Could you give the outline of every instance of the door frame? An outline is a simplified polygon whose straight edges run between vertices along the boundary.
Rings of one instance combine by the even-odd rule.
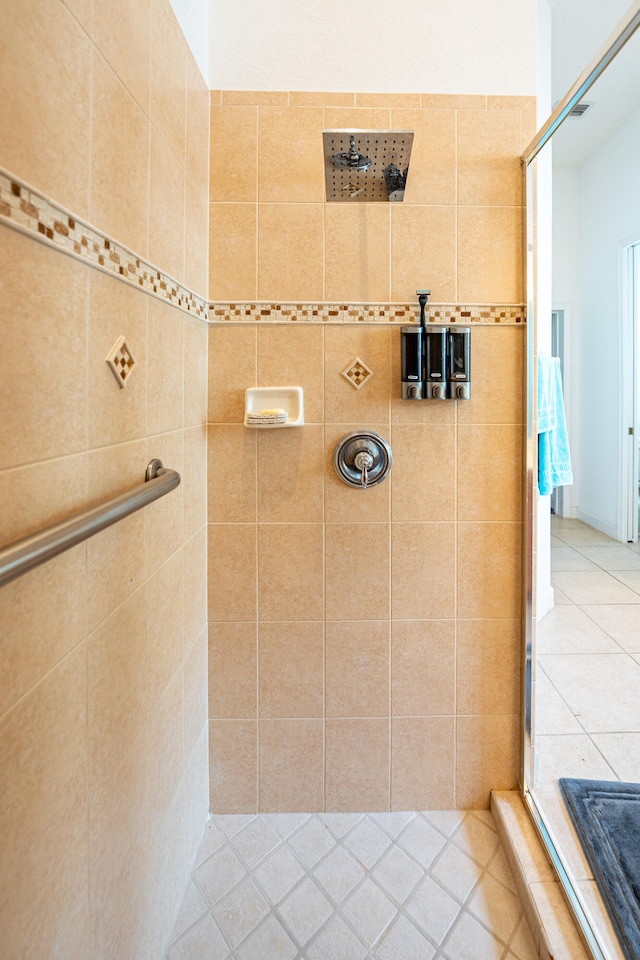
[[[620,452],[618,538],[624,542],[638,542],[638,487],[640,476],[638,445],[640,438],[640,394],[638,350],[640,346],[640,338],[638,328],[640,321],[640,229],[619,243],[620,323],[620,365],[619,420],[621,435]]]

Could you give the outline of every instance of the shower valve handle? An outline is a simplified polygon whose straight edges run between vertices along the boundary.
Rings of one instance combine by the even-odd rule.
[[[374,462],[374,458],[368,451],[364,450],[357,453],[354,459],[354,465],[361,470],[361,483],[363,487],[366,487],[368,483],[368,471]]]

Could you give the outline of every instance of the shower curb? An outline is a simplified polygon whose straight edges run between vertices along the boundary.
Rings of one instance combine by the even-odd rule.
[[[518,791],[491,791],[491,811],[499,837],[502,843],[540,960],[591,960],[592,956],[583,939],[566,900],[560,883],[543,847]]]

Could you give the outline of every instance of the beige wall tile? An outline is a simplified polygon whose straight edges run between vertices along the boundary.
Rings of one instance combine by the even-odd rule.
[[[189,538],[207,523],[207,428],[204,424],[185,430],[183,434],[183,463],[182,480],[184,484],[183,509],[183,538]]]
[[[343,438],[352,432],[372,431],[389,440],[390,436],[388,424],[374,424],[361,422],[349,424],[327,424],[324,431],[325,437],[325,518],[327,522],[388,522],[390,518],[390,484],[388,480],[364,490],[352,487],[339,478],[336,472],[333,460],[336,447]]]
[[[388,621],[369,621],[328,622],[326,627],[326,714],[330,717],[352,717],[389,716],[390,637]]]
[[[323,613],[323,529],[320,523],[261,523],[258,527],[258,580],[259,620],[321,620]]]
[[[0,716],[84,638],[86,609],[85,551],[83,546],[78,546],[35,570],[4,586],[0,595],[0,635],[3,639],[3,669],[0,675]]]
[[[38,463],[24,467],[0,472],[0,496],[3,503],[11,504],[11,510],[4,510],[0,516],[0,542],[5,546],[45,527],[62,520],[88,504],[87,489],[87,457],[85,454]]]
[[[521,205],[523,201],[523,183],[520,159],[521,149],[521,114],[519,110],[506,110],[468,111],[460,110],[457,116],[457,158],[458,200],[459,204],[486,205]]]
[[[150,875],[162,877],[162,883],[155,884],[150,895],[147,911],[149,935],[148,942],[148,949],[150,956],[159,956],[171,933],[174,909],[185,887],[185,836],[181,828],[184,814],[184,792],[181,787],[163,818],[149,837],[152,845]]]
[[[324,628],[322,622],[307,623],[293,622],[263,623],[259,624],[258,635],[259,657],[259,713],[261,718],[301,718],[322,717],[324,712],[323,698],[324,694]]]
[[[202,734],[206,732],[208,725],[208,684],[207,679],[208,657],[207,627],[205,623],[199,637],[186,655],[183,665],[184,693],[184,728],[183,732],[185,768],[192,758]],[[206,769],[206,758],[202,758]],[[206,788],[203,792],[207,796]],[[205,821],[201,819],[200,825]]]
[[[470,400],[457,405],[458,423],[523,423],[524,354],[526,327],[521,327],[505,327],[499,330],[497,326],[474,329],[472,333],[472,395]],[[497,368],[502,372],[499,377],[494,376]]]
[[[457,506],[458,520],[520,520],[522,513],[523,481],[523,428],[519,425],[459,424],[457,434]]]
[[[257,200],[257,152],[258,110],[256,106],[224,106],[212,104],[210,111],[211,144],[210,151],[210,201],[243,202],[250,202]]]
[[[232,623],[211,623],[209,630],[209,714],[211,718],[255,719],[257,715],[257,628],[255,622],[234,622]]]
[[[455,807],[454,792],[454,722],[452,717],[428,717],[394,718],[392,722],[391,785],[391,810],[436,809],[451,809]]]
[[[257,591],[256,576],[256,524],[209,524],[208,562],[209,596],[209,619],[215,621],[245,621],[256,617],[256,595]]]
[[[147,353],[147,310],[149,298],[133,287],[98,271],[88,271],[89,293],[88,326],[88,351],[91,388],[88,392],[88,442],[90,447],[130,440],[144,436],[146,429]],[[122,390],[105,360],[121,336],[125,336],[127,344],[136,362],[135,369]]]
[[[389,733],[389,723],[387,719],[368,718],[364,719],[327,719],[326,724],[326,775],[325,794],[326,810],[332,812],[352,812],[366,809],[371,812],[388,810],[390,806]]]
[[[453,523],[401,523],[395,522],[391,524],[392,548],[392,615],[394,619],[448,619],[454,616],[455,592],[455,531]]]
[[[208,348],[209,328],[205,322],[185,317],[183,321],[184,327],[184,427],[206,424],[208,413]]]
[[[147,639],[149,654],[148,677],[152,697],[157,700],[161,695],[182,663],[184,652],[183,648],[184,572],[182,553],[178,552],[168,559],[145,583],[147,623]]]
[[[210,90],[209,93],[210,101],[211,105],[222,105],[222,90]]]
[[[191,179],[185,178],[185,216],[184,239],[184,254],[185,258],[184,279],[185,284],[204,298],[208,298],[208,275],[209,207],[206,188],[199,187]]]
[[[390,205],[380,204],[335,203],[325,206],[325,296],[328,301],[388,302],[390,295],[390,226],[391,214]]]
[[[516,790],[518,777],[519,735],[519,720],[517,716],[511,717],[488,716],[484,717],[458,717],[456,737],[456,790],[455,809],[488,809],[491,790]]]
[[[185,179],[184,168],[162,138],[152,126],[150,133],[150,163],[149,186],[150,195],[148,256],[152,263],[157,265],[171,276],[183,282],[184,278]]]
[[[456,493],[455,470],[455,428],[453,424],[400,425],[393,426],[392,437],[394,464],[391,483],[392,520],[397,521],[438,521],[454,519]]]
[[[390,574],[389,523],[332,523],[326,525],[326,619],[331,620],[361,620],[386,619],[389,615],[389,578]]]
[[[151,0],[143,0],[139,3],[133,3],[129,0],[116,0],[115,4],[107,0],[95,0],[93,13],[92,38],[100,51],[131,95],[138,103],[144,112],[149,112],[150,26]]]
[[[535,108],[536,104],[536,97],[503,95],[493,96],[487,96],[487,110],[523,110]]]
[[[324,208],[322,204],[260,203],[258,218],[258,297],[262,300],[284,301],[291,300],[321,300],[323,295],[323,274],[322,265]]]
[[[347,325],[343,327],[325,328],[325,423],[371,422],[384,423],[389,422],[389,389],[390,375],[389,366],[390,330],[371,326]],[[341,373],[357,356],[373,371],[373,375],[358,391]]]
[[[392,635],[392,716],[432,716],[450,715],[454,713],[455,695],[455,620],[394,620],[391,625]]]
[[[323,108],[313,106],[261,106],[258,113],[258,200],[266,202],[321,202],[324,198],[324,166],[322,148]]]
[[[145,544],[145,512],[138,512],[108,528],[86,542],[88,630],[92,630],[128,596],[142,584],[147,576]],[[88,499],[92,505],[126,492],[143,483],[147,464],[145,442],[139,441],[92,451],[88,458]]]
[[[456,110],[471,109],[486,110],[487,97],[483,95],[463,95],[455,94],[451,95],[433,94],[426,94],[422,93],[422,107],[434,109],[452,109]]]
[[[458,523],[457,574],[457,616],[463,618],[497,618],[514,619],[519,616],[521,584],[520,525],[516,523]]]
[[[147,434],[157,434],[178,429],[183,426],[183,354],[184,350],[182,314],[174,307],[155,298],[148,298],[147,357]]]
[[[355,93],[335,92],[307,92],[289,91],[289,102],[291,106],[322,106],[351,107],[355,106]]]
[[[183,498],[187,494],[182,483],[167,495],[147,506],[143,512],[145,523],[145,546],[147,571],[148,575],[180,547],[183,541]],[[153,437],[147,440],[146,462],[155,457],[160,458],[165,466],[177,470],[182,476],[183,442],[182,432],[178,431]]]
[[[257,214],[255,204],[225,204],[211,203],[209,209],[209,295],[212,300],[253,300],[257,292],[256,255],[256,220]]]
[[[257,331],[254,325],[227,326],[213,326],[209,328],[208,399],[208,416],[210,422],[221,423],[243,423],[245,408],[245,391],[247,387],[256,385],[256,355]],[[238,363],[238,357],[242,357],[242,364]]]
[[[262,106],[287,106],[289,95],[287,91],[236,91],[222,90],[222,103],[225,105],[243,105],[248,104]]]
[[[323,785],[323,732],[321,720],[265,720],[260,720],[260,810],[266,812],[317,812],[324,809]]]
[[[460,620],[457,625],[456,668],[456,700],[457,712],[462,715],[516,715],[520,708],[520,664],[521,626],[519,621],[503,620]]]
[[[147,808],[146,771],[145,756],[147,740],[143,737],[127,745],[118,763],[106,769],[89,783],[89,815],[90,851],[92,870],[91,953],[96,956],[119,952],[124,955],[145,954],[147,935],[145,924],[139,921],[147,907],[145,893],[149,872],[149,814]]]
[[[50,673],[29,695],[3,717],[0,727],[0,774],[3,786],[0,796],[0,821],[3,825],[3,872],[10,882],[5,881],[0,911],[5,956],[52,956],[62,942],[71,955],[90,956],[89,933],[89,852],[87,786],[87,689],[86,646],[82,644]]]
[[[458,208],[458,297],[460,302],[477,303],[520,303],[523,297],[523,267],[522,210],[518,207],[470,207]]]
[[[256,813],[258,808],[257,783],[257,721],[243,720],[215,720],[210,722],[209,729],[210,807],[212,813]]]
[[[321,425],[306,425],[303,429],[257,430],[258,463],[257,482],[258,504],[258,517],[261,522],[323,522],[323,429]]]
[[[159,825],[165,819],[173,801],[182,801],[181,780],[185,762],[184,753],[184,671],[182,665],[171,679],[166,688],[154,703],[151,712],[146,761],[147,773],[147,805],[150,815],[150,822]]]
[[[185,654],[190,649],[200,633],[207,620],[207,539],[208,527],[203,527],[196,535],[186,542],[182,550],[184,566],[183,580],[184,586],[184,618],[183,633]]]
[[[328,130],[345,129],[363,130],[376,129],[390,129],[390,109],[378,107],[343,107],[326,106],[324,113],[324,128]]]
[[[257,386],[301,385],[304,392],[304,414],[305,424],[322,423],[323,417],[323,329],[319,326],[313,325],[297,327],[293,324],[280,324],[271,326],[259,326],[257,332],[258,355]]]
[[[91,106],[91,40],[63,3],[47,4],[45,9],[37,0],[8,0],[0,8],[0,34],[5,40],[2,46],[2,75],[0,79],[0,94],[3,104],[3,120],[0,132],[0,150],[3,166],[67,207],[79,216],[87,216],[89,211],[90,116]]]
[[[185,160],[185,114],[187,45],[171,5],[163,0],[151,0],[151,33],[150,78],[150,119],[183,168]]]
[[[93,59],[91,146],[91,185],[90,220],[107,234],[143,256],[147,256],[149,211],[148,202],[150,127],[147,117],[98,52],[94,50]]]
[[[87,271],[81,264],[7,228],[0,226],[0,307],[3,333],[11,348],[11,363],[5,363],[0,394],[0,468],[5,468],[84,450],[86,446],[86,331]],[[70,366],[74,371],[74,378],[69,377]],[[42,326],[42,317],[47,317],[46,326]],[[36,341],[40,349],[33,349]]]
[[[365,93],[356,93],[356,105],[359,107],[380,107],[403,108],[419,108],[421,105],[421,95],[414,93],[405,94]]]
[[[111,766],[120,762],[123,743],[133,742],[146,727],[150,703],[151,684],[147,673],[149,657],[145,610],[145,592],[140,588],[128,598],[88,637],[88,715],[90,767],[92,780],[98,777]],[[113,682],[114,675],[118,677],[117,684]]]
[[[392,300],[406,302],[414,300],[416,290],[424,288],[431,289],[433,302],[456,302],[456,261],[455,210],[450,206],[405,206],[397,203],[392,211]]]
[[[414,131],[414,135],[404,202],[439,205],[456,203],[456,131],[454,110],[404,109],[392,109],[391,120],[393,129],[408,129]]]
[[[210,424],[208,430],[208,514],[209,522],[231,523],[235,522],[250,523],[255,522],[257,517],[257,494],[258,488],[256,476],[257,456],[257,431],[248,429],[241,424]]]
[[[210,135],[210,101],[208,87],[188,46],[186,52],[186,115],[185,120],[186,142],[186,174],[198,189],[208,195]]]

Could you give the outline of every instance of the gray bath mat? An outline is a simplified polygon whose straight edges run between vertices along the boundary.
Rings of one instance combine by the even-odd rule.
[[[572,779],[560,779],[559,784],[598,887],[608,910],[625,956],[630,960],[640,960],[640,784]]]

